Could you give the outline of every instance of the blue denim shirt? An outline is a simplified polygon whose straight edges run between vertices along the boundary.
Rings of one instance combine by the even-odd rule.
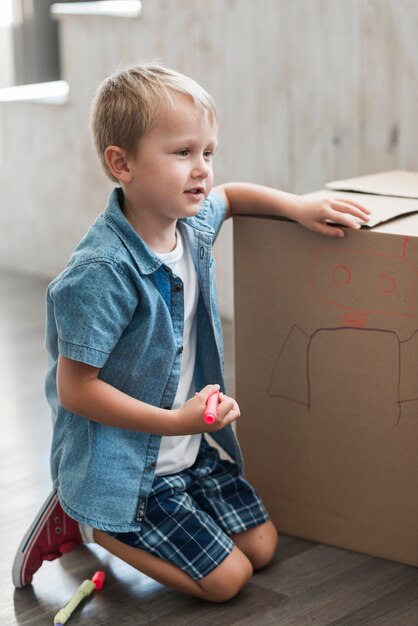
[[[142,240],[129,224],[121,210],[123,197],[121,189],[114,189],[105,212],[99,216],[72,255],[66,269],[48,286],[46,342],[48,357],[46,392],[52,410],[54,426],[51,456],[51,472],[63,509],[76,520],[102,530],[127,532],[140,529],[153,479],[161,440],[161,436],[103,425],[70,412],[59,403],[56,384],[57,354],[100,368],[100,378],[123,392],[154,406],[171,408],[179,381],[183,334],[183,283]],[[226,208],[223,199],[211,193],[196,217],[180,219],[178,224],[189,243],[198,276],[200,291],[197,313],[197,343],[195,379],[197,389],[216,381],[224,390],[223,341],[217,302],[212,244],[224,220]],[[243,468],[237,440],[230,425],[212,435],[219,445]]]

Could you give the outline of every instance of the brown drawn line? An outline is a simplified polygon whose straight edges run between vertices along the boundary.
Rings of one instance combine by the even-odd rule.
[[[401,417],[400,382],[400,370],[401,366],[400,347],[400,342],[398,336],[394,331],[377,328],[360,328],[348,326],[338,326],[340,327],[326,328],[320,328],[314,331],[309,338],[307,350],[306,363],[306,368],[308,388],[308,411],[310,411],[311,397],[311,384],[309,372],[309,356],[312,340],[317,333],[326,331],[327,332],[333,332],[343,330],[352,330],[358,332],[382,332],[394,335],[399,345],[398,353],[397,384],[396,389],[397,401],[394,403],[398,405],[398,415],[395,423],[399,423]]]
[[[308,406],[305,402],[280,394],[275,394],[271,393],[271,389],[273,382],[274,373],[279,362],[282,354],[291,335],[296,328],[309,340],[309,336],[298,324],[293,324],[288,332],[284,341],[275,360],[272,371],[269,381],[267,389],[267,393],[269,397],[280,397],[295,402],[304,406]]]
[[[310,337],[299,325],[294,324],[289,331],[276,359],[274,363],[267,390],[268,397],[277,397],[285,399],[307,407],[310,413],[311,399],[311,380],[309,372],[309,356],[312,340],[318,332],[334,332],[344,330],[351,330],[359,332],[382,332],[394,335],[399,345],[398,354],[397,374],[396,393],[397,399],[395,403],[398,407],[398,414],[395,423],[399,423],[401,416],[401,405],[403,401],[400,398],[400,390],[401,360],[400,341],[397,335],[394,331],[377,328],[360,328],[349,326],[340,326],[329,328],[325,327],[316,329]],[[274,373],[281,356],[290,336],[296,328],[308,339],[308,345],[306,351],[305,363],[306,367],[307,395],[308,400],[307,403],[297,399],[281,394],[274,394],[270,392],[273,381]]]
[[[406,343],[412,340],[415,334],[416,335],[418,333],[418,329],[416,329],[408,338],[400,341],[400,343]]]

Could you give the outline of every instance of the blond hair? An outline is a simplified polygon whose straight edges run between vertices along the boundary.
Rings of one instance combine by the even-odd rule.
[[[207,112],[217,121],[216,105],[212,97],[194,80],[163,65],[154,63],[131,66],[115,73],[104,80],[99,87],[91,107],[91,122],[96,148],[107,176],[112,180],[117,182],[107,167],[104,155],[107,146],[114,145],[123,148],[129,154],[135,154],[140,139],[151,127],[163,106],[175,106],[178,102],[175,94],[186,94],[192,98],[196,106]]]

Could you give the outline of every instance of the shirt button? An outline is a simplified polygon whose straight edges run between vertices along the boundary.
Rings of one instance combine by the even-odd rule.
[[[156,467],[156,462],[152,462],[149,464],[149,468],[151,469],[155,469]]]
[[[183,346],[181,346],[178,351],[179,354],[182,354],[183,352]]]
[[[183,288],[182,287],[182,286],[178,284],[174,286],[175,293],[176,292],[181,292]]]

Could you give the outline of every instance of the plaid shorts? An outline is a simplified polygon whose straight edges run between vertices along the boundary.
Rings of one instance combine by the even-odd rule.
[[[215,569],[232,551],[234,544],[230,536],[260,525],[268,520],[268,515],[258,495],[239,472],[236,464],[220,458],[218,453],[203,437],[197,458],[193,466],[177,474],[159,477],[155,477],[152,489],[148,497],[147,506],[140,532],[120,533],[108,532],[111,536],[128,545],[142,549],[162,559],[170,562],[186,572],[195,580],[201,579]]]

